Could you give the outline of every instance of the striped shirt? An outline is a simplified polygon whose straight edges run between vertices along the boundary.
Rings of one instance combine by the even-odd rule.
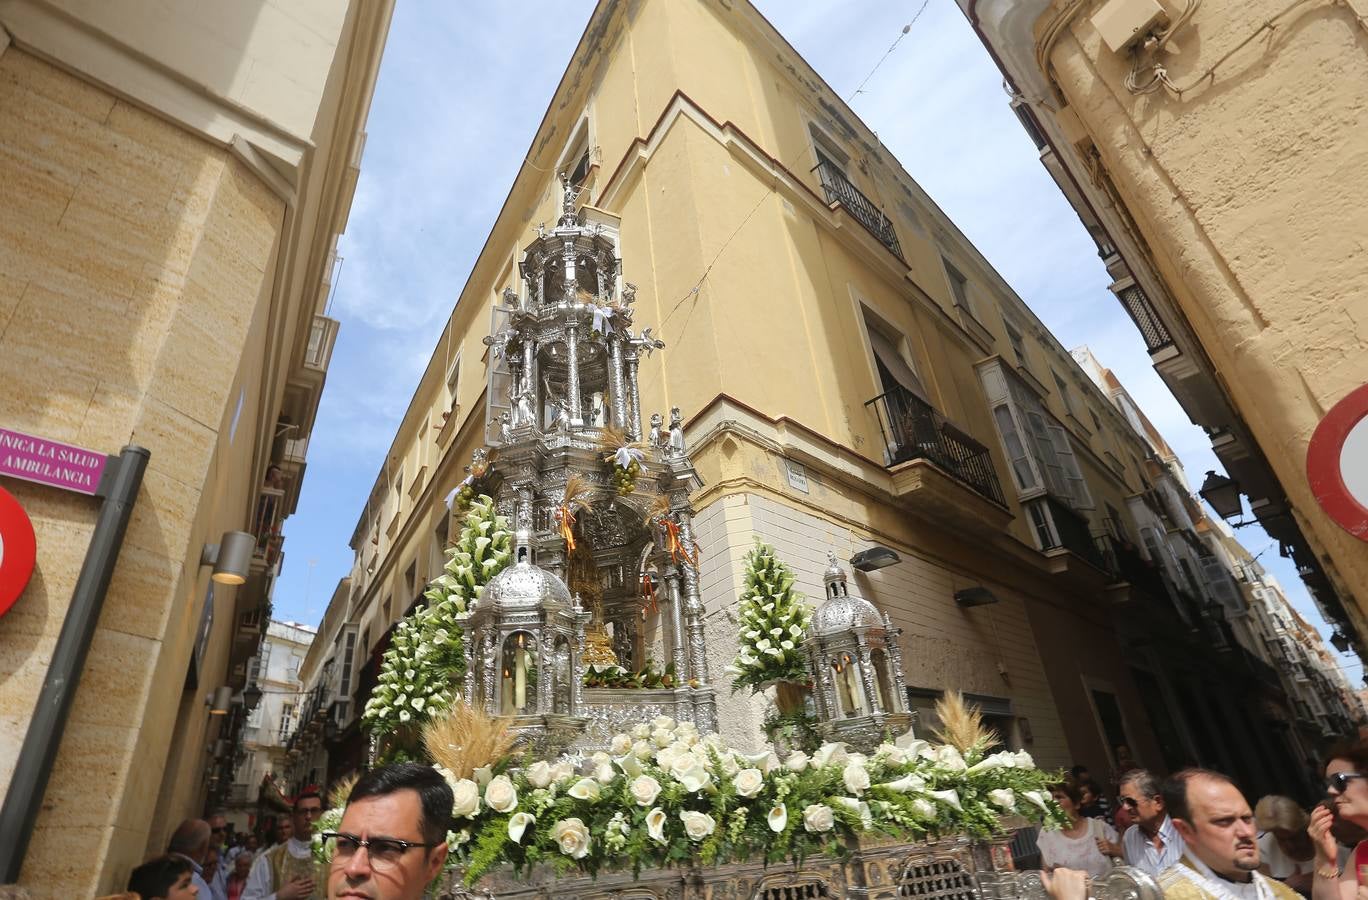
[[[1138,868],[1150,875],[1155,877],[1181,859],[1186,849],[1184,842],[1174,827],[1171,818],[1166,814],[1158,830],[1161,846],[1157,848],[1138,823],[1129,827],[1123,835],[1122,842],[1124,856],[1127,864]]]

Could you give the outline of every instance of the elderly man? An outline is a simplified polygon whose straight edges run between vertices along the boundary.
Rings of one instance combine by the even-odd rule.
[[[213,895],[209,885],[203,876],[203,866],[210,847],[211,828],[208,822],[198,819],[190,819],[181,823],[172,835],[168,843],[167,852],[168,856],[186,861],[192,867],[191,884],[197,889],[198,895],[203,900],[211,900]]]
[[[1152,774],[1142,769],[1132,769],[1123,776],[1120,782],[1119,802],[1133,817],[1136,822],[1123,833],[1121,842],[1126,863],[1156,877],[1179,860],[1184,852],[1184,840],[1174,826],[1158,783]]]
[[[320,873],[312,858],[311,841],[314,822],[324,809],[318,791],[304,791],[295,799],[290,819],[291,828],[290,837],[260,855],[254,862],[242,895],[242,900],[300,900],[323,897]]]
[[[1166,900],[1298,900],[1299,895],[1287,886],[1258,872],[1261,862],[1253,813],[1240,791],[1225,775],[1202,769],[1186,769],[1174,775],[1165,785],[1163,795],[1176,829],[1186,844],[1181,861],[1165,870],[1158,880]],[[1085,880],[1080,873],[1060,869],[1052,879],[1043,879],[1054,900],[1083,900],[1087,895]]]
[[[452,789],[431,766],[405,762],[377,769],[362,777],[353,788],[337,832],[324,835],[333,856],[328,877],[328,898],[365,897],[374,900],[419,900],[442,869],[448,853],[446,837],[453,801]]]

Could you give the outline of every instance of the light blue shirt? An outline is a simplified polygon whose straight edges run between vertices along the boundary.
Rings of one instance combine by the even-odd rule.
[[[1157,849],[1138,823],[1130,826],[1123,835],[1122,844],[1125,860],[1128,865],[1136,867],[1154,877],[1179,861],[1185,852],[1185,843],[1174,827],[1171,818],[1166,814],[1157,832],[1162,845]]]
[[[189,857],[178,853],[174,853],[170,856],[175,856],[185,860],[190,864],[192,869],[191,876],[191,882],[198,890],[197,897],[213,900],[214,895],[210,886],[202,877],[202,866]]]

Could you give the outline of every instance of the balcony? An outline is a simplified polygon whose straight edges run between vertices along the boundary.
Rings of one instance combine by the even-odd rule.
[[[988,449],[948,421],[929,404],[906,389],[897,388],[866,402],[866,407],[872,407],[878,420],[883,441],[889,452],[889,463],[891,467],[913,460],[926,460],[934,464],[961,484],[1005,509],[1006,505],[1000,484]]]
[[[286,508],[286,493],[282,488],[262,487],[259,492],[252,532],[258,539],[252,560],[252,572],[258,574],[270,570],[278,562],[283,544],[283,537],[281,530]]]
[[[1144,558],[1133,545],[1110,534],[1102,534],[1095,539],[1104,567],[1113,577],[1113,587],[1127,587],[1131,596],[1138,590],[1146,599],[1163,601],[1167,598],[1167,590],[1160,569]]]
[[[1094,536],[1090,533],[1088,520],[1063,502],[1048,494],[1026,501],[1023,505],[1032,524],[1043,554],[1047,559],[1050,572],[1076,584],[1082,590],[1101,590],[1112,577]]]
[[[829,160],[823,158],[813,170],[818,173],[828,204],[841,206],[891,252],[901,259],[901,252],[896,233],[891,222],[877,206],[851,183],[841,169]]]
[[[1170,346],[1174,342],[1167,328],[1154,309],[1150,301],[1138,285],[1132,284],[1119,290],[1116,294],[1123,307],[1139,331],[1148,351],[1152,353]]]
[[[321,375],[326,374],[335,342],[339,325],[338,321],[322,315],[314,315],[303,362],[305,370]]]

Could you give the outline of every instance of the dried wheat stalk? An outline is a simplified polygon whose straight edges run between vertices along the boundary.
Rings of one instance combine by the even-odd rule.
[[[471,778],[477,768],[489,767],[508,754],[515,744],[516,737],[509,732],[506,721],[490,716],[481,709],[464,702],[457,702],[443,715],[430,720],[422,729],[423,744],[433,761],[450,771],[456,778]]]
[[[960,691],[946,692],[936,703],[935,709],[943,728],[932,731],[937,739],[954,747],[963,754],[971,749],[984,750],[1000,742],[997,733],[983,725],[982,718],[977,708],[966,705]]]

